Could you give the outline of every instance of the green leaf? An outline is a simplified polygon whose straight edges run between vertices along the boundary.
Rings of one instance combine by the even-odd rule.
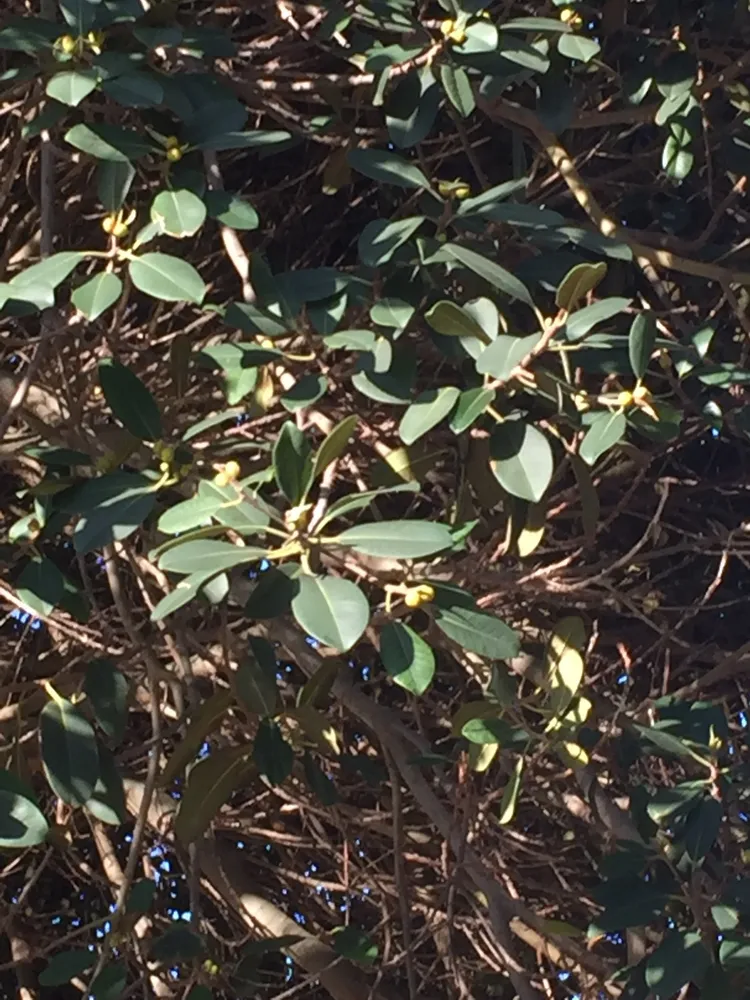
[[[128,896],[125,909],[125,913],[130,914],[144,914],[149,911],[153,903],[156,893],[157,886],[154,880],[146,878],[142,878],[134,882]]]
[[[629,357],[632,370],[637,379],[641,379],[645,373],[651,358],[657,335],[656,320],[650,311],[645,311],[638,314],[634,319],[630,328],[628,345],[629,349]]]
[[[594,464],[599,457],[619,442],[626,433],[627,423],[624,413],[620,411],[604,412],[595,414],[581,442],[579,449],[579,456],[590,466]]]
[[[418,166],[397,154],[382,150],[371,148],[357,148],[350,151],[347,158],[351,167],[371,179],[382,183],[393,184],[402,188],[430,189],[430,183]]]
[[[256,211],[247,200],[220,190],[206,192],[204,202],[209,216],[224,225],[236,230],[249,231],[257,229],[259,224],[259,219]]]
[[[303,765],[306,781],[323,806],[330,807],[334,805],[340,800],[333,780],[326,774],[322,770],[308,750],[306,750],[303,759]]]
[[[444,243],[441,249],[444,253],[452,257],[465,267],[477,274],[493,286],[513,298],[518,299],[528,305],[533,305],[533,301],[529,292],[523,283],[504,268],[472,250],[454,243]]]
[[[294,761],[294,754],[292,748],[284,739],[279,726],[271,720],[263,719],[259,725],[253,748],[253,759],[258,771],[262,775],[273,785],[281,784],[291,774]]]
[[[493,616],[469,607],[454,606],[449,608],[441,608],[436,606],[434,612],[435,623],[442,632],[464,649],[490,659],[507,659],[517,656],[520,648],[520,642],[517,633],[502,621]]]
[[[256,561],[265,555],[266,549],[243,546],[237,546],[226,542],[210,539],[197,539],[174,546],[162,554],[159,561],[159,567],[166,572],[175,572],[184,574],[199,573],[217,574],[241,565]]]
[[[257,582],[246,602],[244,610],[245,616],[251,619],[264,619],[273,618],[289,612],[292,600],[299,591],[299,584],[296,578],[300,570],[299,563],[286,563],[279,567],[270,567],[259,575]]]
[[[84,258],[84,254],[73,251],[63,251],[54,254],[27,268],[15,276],[9,283],[11,287],[20,289],[36,284],[48,285],[55,290],[74,270]]]
[[[127,677],[113,665],[112,661],[105,659],[92,660],[87,666],[83,689],[90,703],[96,720],[104,733],[115,743],[120,743],[124,736],[127,722],[129,683]]]
[[[120,298],[123,286],[120,278],[112,272],[101,272],[71,292],[71,301],[75,308],[91,321],[95,320]]]
[[[186,301],[200,305],[205,297],[206,287],[197,270],[185,260],[167,254],[151,252],[129,260],[129,273],[135,287],[146,294],[161,300],[179,302]]]
[[[125,107],[134,108],[152,108],[164,103],[164,90],[159,80],[149,73],[134,71],[104,81],[101,89],[108,96]]]
[[[684,835],[685,850],[692,861],[696,864],[700,864],[716,842],[724,815],[723,804],[712,796],[703,800],[691,813],[688,819]]]
[[[205,952],[205,948],[202,938],[183,924],[177,924],[169,929],[153,942],[150,954],[150,960],[163,964],[181,962],[189,962],[202,956]]]
[[[497,706],[495,706],[495,715],[489,715],[483,713],[468,719],[461,728],[461,735],[471,743],[479,745],[489,745],[496,743],[502,747],[506,748],[515,744],[518,739],[519,730],[515,729],[502,718],[497,715]]]
[[[285,146],[291,137],[289,132],[278,130],[255,130],[246,132],[238,131],[228,132],[208,138],[198,144],[198,148],[205,150],[254,149],[262,149],[277,146]]]
[[[413,481],[389,487],[352,494],[332,503],[319,525],[319,531],[331,521],[355,510],[368,506],[380,496],[390,493],[398,493],[407,492],[414,493],[419,491],[419,484]]]
[[[388,220],[378,219],[367,224],[358,239],[358,251],[360,259],[366,267],[377,268],[390,261],[397,249],[405,243],[417,231],[424,221],[425,216],[417,216],[389,222]]]
[[[249,640],[250,652],[240,663],[234,677],[234,683],[237,695],[242,704],[251,712],[266,717],[275,717],[281,710],[282,706],[281,697],[278,689],[276,675],[278,669],[276,655],[272,645],[263,638],[251,636]]]
[[[177,504],[163,513],[158,522],[158,530],[166,534],[178,534],[206,524],[218,509],[222,502],[221,496],[196,495],[187,500]]]
[[[546,436],[533,425],[520,419],[507,419],[493,431],[490,443],[492,472],[505,490],[513,496],[535,503],[541,500],[551,480],[554,469],[554,460],[551,446]]]
[[[91,814],[104,823],[118,827],[128,819],[122,775],[118,772],[114,757],[108,748],[99,746],[99,753],[100,774],[90,798],[85,802],[85,807]]]
[[[234,696],[231,690],[225,688],[218,690],[199,706],[191,716],[190,722],[175,750],[169,758],[159,779],[161,787],[167,786],[184,771],[188,764],[194,761],[206,738],[220,726],[227,711],[234,703]]]
[[[356,428],[359,418],[355,413],[344,418],[334,426],[321,444],[314,457],[312,474],[313,480],[317,479],[331,463],[343,455]]]
[[[445,62],[440,65],[440,78],[442,85],[449,100],[461,117],[466,118],[474,111],[476,104],[470,80],[466,71],[452,63]]]
[[[591,263],[586,262],[575,266],[567,273],[558,287],[555,300],[558,307],[571,313],[581,301],[603,281],[607,273],[607,266],[605,262]]]
[[[450,423],[450,429],[454,434],[459,435],[472,426],[491,404],[495,398],[496,394],[495,390],[478,387],[461,392],[455,412]]]
[[[61,601],[65,588],[65,578],[56,565],[46,557],[33,557],[28,560],[16,582],[17,595],[24,605],[37,614],[47,617]]]
[[[189,844],[201,837],[215,816],[236,789],[247,784],[255,769],[250,759],[250,748],[243,744],[239,746],[226,746],[212,749],[210,754],[191,768],[176,814],[174,824],[175,837],[183,844]]]
[[[36,802],[33,791],[13,772],[0,769],[0,848],[24,848],[38,845],[45,841],[49,829],[47,821]]]
[[[719,952],[719,958],[722,966],[727,969],[737,971],[741,970],[745,972],[750,964],[750,938],[739,935],[726,935],[721,942]]]
[[[520,338],[506,335],[500,335],[480,353],[476,361],[476,369],[478,374],[488,374],[507,382],[514,370],[527,355],[535,348],[539,341],[538,335],[532,335]]]
[[[135,169],[128,159],[121,160],[105,160],[98,165],[97,172],[97,191],[99,199],[105,211],[109,213],[115,213],[120,210],[128,194],[135,176]]]
[[[475,338],[483,344],[489,344],[491,339],[480,324],[466,311],[460,306],[449,300],[439,300],[425,314],[425,319],[435,332],[444,336],[467,338]]]
[[[295,412],[306,408],[312,405],[324,396],[328,387],[328,379],[322,375],[307,374],[302,376],[291,388],[284,392],[280,400],[282,406],[289,412]]]
[[[154,483],[145,476],[128,472],[115,472],[88,481],[75,491],[70,500],[71,509],[66,507],[69,512],[81,515],[74,532],[75,551],[85,554],[95,549],[126,538],[139,527],[151,511],[155,502]]]
[[[204,202],[191,191],[183,189],[162,191],[155,198],[151,206],[150,213],[151,220],[159,225],[163,232],[175,238],[182,238],[195,235],[200,229],[205,221],[207,212]]]
[[[513,770],[507,782],[504,790],[498,817],[498,821],[500,825],[507,825],[512,822],[515,815],[521,784],[521,780],[524,764],[524,758],[519,755],[516,759]]]
[[[391,142],[401,149],[413,147],[424,140],[432,129],[438,112],[441,96],[430,67],[426,66],[419,72],[410,72],[398,78],[387,100],[385,120]],[[379,79],[385,83],[389,76],[385,70]]]
[[[645,981],[656,1000],[669,1000],[688,982],[699,984],[712,960],[703,944],[700,931],[668,931],[660,945],[647,957],[645,965]]]
[[[359,525],[346,529],[336,537],[335,543],[349,546],[361,553],[377,557],[389,557],[405,559],[422,558],[451,547],[453,543],[453,538],[449,529],[446,525],[434,522],[412,520],[392,521],[383,520]]]
[[[399,424],[399,435],[404,443],[408,445],[413,443],[430,430],[451,413],[459,396],[459,390],[451,386],[445,386],[437,390],[433,389],[426,390],[406,410]]]
[[[142,139],[136,131],[112,125],[102,124],[91,125],[79,124],[70,129],[65,135],[65,141],[74,147],[100,161],[118,161],[124,163],[158,151],[158,147]]]
[[[253,534],[269,524],[269,507],[255,494],[234,484],[221,486],[206,480],[199,482],[198,495],[200,499],[216,499],[218,504],[212,515],[216,521],[243,534]]]
[[[562,55],[569,59],[587,63],[598,54],[601,50],[599,43],[593,39],[572,32],[570,33],[561,35],[558,41],[558,52]]]
[[[64,104],[75,108],[97,87],[98,77],[94,70],[76,70],[74,71],[62,71],[52,76],[47,83],[45,90],[47,96]]]
[[[416,695],[422,695],[431,684],[435,671],[435,658],[432,649],[412,628],[402,622],[389,622],[380,631],[380,653],[383,664],[388,673],[397,684]]]
[[[93,966],[97,960],[97,953],[86,949],[61,952],[51,958],[44,969],[40,973],[38,979],[40,985],[44,987],[59,986],[69,982],[73,978],[79,976]]]
[[[329,576],[312,577],[307,575],[299,577],[300,589],[292,602],[292,611],[300,627],[320,642],[340,652],[345,652],[359,640],[369,622],[370,610],[367,600],[361,590],[352,582],[341,578]]]
[[[111,358],[106,358],[99,363],[99,380],[105,399],[113,414],[131,434],[142,440],[158,441],[162,434],[162,423],[159,408],[154,398],[144,384],[136,375],[123,365]]]
[[[328,657],[323,659],[320,665],[299,691],[297,698],[297,707],[307,706],[322,708],[325,707],[326,701],[337,677],[342,662],[334,657]]]
[[[366,965],[371,965],[376,961],[378,954],[377,946],[365,931],[351,924],[345,927],[338,928],[334,930],[333,946],[336,953],[347,959]]]
[[[81,714],[68,700],[48,701],[40,715],[40,741],[42,760],[45,774],[54,793],[64,801],[74,806],[82,806],[90,797],[99,776],[99,757],[93,728]]]
[[[313,481],[313,465],[310,444],[305,436],[294,423],[287,421],[282,427],[273,449],[273,464],[275,477],[283,494],[292,505],[297,505],[302,502]]]

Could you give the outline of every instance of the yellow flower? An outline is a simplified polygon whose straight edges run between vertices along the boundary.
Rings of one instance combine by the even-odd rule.
[[[617,394],[616,402],[619,407],[626,408],[633,404],[634,398],[634,393],[628,390],[623,390]]]
[[[221,487],[227,486],[238,478],[240,474],[240,468],[239,463],[234,460],[230,460],[223,467],[214,478],[214,484]]]
[[[75,50],[77,46],[77,41],[72,35],[64,35],[59,38],[56,43],[64,54],[72,54]]]
[[[576,30],[583,26],[583,18],[574,8],[568,7],[562,9],[559,15],[559,19],[564,23],[569,24],[572,29]]]
[[[183,156],[183,153],[179,146],[173,146],[168,148],[167,149],[165,155],[169,162],[177,162],[181,160]]]
[[[441,23],[440,28],[442,34],[448,39],[459,45],[463,43],[466,39],[466,32],[461,28],[457,26],[456,22],[452,19],[446,19]]]

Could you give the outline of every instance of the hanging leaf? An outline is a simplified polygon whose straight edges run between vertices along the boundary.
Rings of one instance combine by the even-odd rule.
[[[214,748],[210,754],[191,768],[175,817],[174,826],[175,835],[182,844],[189,844],[201,837],[215,816],[236,789],[247,784],[255,769],[250,759],[250,748],[244,744],[239,746],[229,746]]]
[[[89,320],[94,321],[120,298],[123,286],[120,278],[112,272],[101,272],[74,290],[71,295],[71,301],[75,308]]]
[[[68,700],[48,701],[40,715],[40,740],[43,769],[54,794],[72,806],[82,806],[90,797],[99,776],[99,757],[93,728],[75,707]]]
[[[104,210],[108,213],[115,213],[120,210],[128,194],[135,176],[135,169],[128,159],[120,160],[104,160],[97,166],[97,193]]]
[[[158,151],[154,144],[143,140],[139,134],[133,130],[103,123],[94,125],[79,124],[71,128],[65,135],[65,141],[77,149],[92,156],[96,161],[117,161],[125,163],[132,159],[136,159]]]
[[[619,442],[626,433],[627,423],[624,413],[620,411],[596,413],[593,417],[579,447],[579,456],[590,466],[594,464],[599,457]]]
[[[425,557],[453,546],[453,540],[450,530],[446,525],[434,522],[410,520],[402,521],[381,521],[358,525],[343,531],[336,538],[336,543],[350,546],[357,551],[370,556],[408,559]]]
[[[422,695],[431,684],[435,671],[435,658],[432,649],[412,628],[402,622],[389,622],[380,631],[380,655],[387,672],[397,684],[416,695]]]
[[[63,985],[71,981],[75,977],[79,976],[93,966],[97,960],[97,952],[85,949],[64,951],[52,957],[38,976],[39,986],[50,987]]]
[[[145,914],[151,909],[156,893],[157,885],[154,880],[144,878],[138,880],[133,884],[128,897],[125,909],[125,913],[130,914]]]
[[[220,726],[225,714],[234,701],[233,693],[227,689],[219,689],[199,706],[192,718],[181,740],[168,760],[159,779],[161,786],[169,785],[196,757],[206,738]]]
[[[373,180],[383,183],[390,184],[405,188],[419,188],[430,189],[430,183],[418,166],[398,155],[384,150],[369,148],[357,148],[349,152],[348,157],[349,166]]]
[[[434,614],[435,623],[442,632],[464,649],[490,659],[507,659],[517,656],[520,648],[520,642],[517,633],[498,618],[475,609],[456,605],[448,608],[435,607]]]
[[[244,608],[245,617],[252,619],[269,619],[288,613],[293,599],[299,591],[299,583],[297,579],[301,566],[297,563],[286,563],[279,567],[270,567],[258,576],[256,585],[250,593]]]
[[[334,929],[333,945],[336,953],[347,959],[366,965],[371,965],[376,961],[378,954],[377,946],[365,931],[351,924],[345,927]]]
[[[185,260],[166,254],[153,252],[141,255],[130,260],[129,265],[129,273],[132,281],[137,289],[160,300],[178,302],[186,301],[200,305],[205,297],[206,287],[197,270]]]
[[[234,684],[237,695],[242,704],[252,713],[267,717],[274,717],[281,711],[282,705],[280,693],[278,689],[276,675],[278,669],[277,658],[272,645],[263,638],[252,636],[249,639],[249,654],[240,663],[234,676]]]
[[[104,81],[101,88],[104,93],[118,103],[128,108],[153,108],[163,103],[164,99],[164,90],[159,80],[149,73],[133,71]]]
[[[459,396],[459,390],[451,386],[446,386],[436,390],[431,389],[424,392],[407,408],[399,424],[399,435],[405,444],[412,444],[430,430],[451,413]]]
[[[506,419],[492,434],[490,444],[492,461],[491,466],[493,473],[505,490],[513,496],[535,503],[541,500],[551,480],[554,469],[554,460],[550,444],[546,436],[533,425],[520,419]]]
[[[421,72],[412,71],[397,79],[386,103],[386,124],[391,142],[401,149],[414,147],[428,136],[434,124],[439,108],[441,95],[430,67],[426,65]],[[388,74],[385,70],[379,79],[385,84],[388,79]],[[373,102],[377,107],[377,99]]]
[[[711,957],[702,942],[700,931],[680,931],[674,930],[666,933],[660,945],[648,955],[645,961],[645,980],[647,986],[656,1000],[670,1000],[688,982],[700,983],[711,962]]]
[[[16,589],[18,597],[28,609],[46,618],[61,601],[65,590],[65,578],[55,564],[46,557],[37,558],[31,557],[16,581]]]
[[[344,453],[355,430],[359,419],[358,415],[353,414],[342,419],[329,433],[320,446],[313,459],[313,470],[312,474],[313,480],[318,478],[329,465]]]
[[[701,864],[718,838],[724,815],[723,804],[712,796],[704,799],[695,807],[688,818],[684,836],[685,849],[690,859],[697,865]]]
[[[98,659],[90,662],[87,666],[83,689],[90,703],[96,720],[103,731],[115,744],[120,743],[124,737],[127,722],[129,683],[127,677],[114,666],[110,660]]]
[[[340,800],[333,780],[323,772],[309,751],[305,750],[303,764],[306,781],[323,806],[328,808],[334,805]]]
[[[638,314],[634,319],[630,327],[628,347],[631,367],[636,378],[641,379],[645,373],[652,355],[657,335],[656,319],[650,311],[645,311]]]
[[[292,505],[297,505],[302,502],[313,481],[314,475],[310,444],[305,436],[294,423],[287,421],[282,427],[273,449],[273,464],[275,477],[283,494]]]
[[[99,746],[99,760],[100,770],[99,777],[90,797],[85,804],[85,809],[102,822],[115,826],[119,826],[128,820],[128,814],[126,806],[123,779],[117,768],[114,757],[106,747]]]
[[[212,571],[204,573],[197,573],[180,580],[172,591],[165,595],[154,607],[151,614],[151,620],[155,622],[163,619],[194,599],[209,580],[215,575]]]
[[[533,305],[533,301],[528,290],[522,282],[500,266],[472,250],[454,243],[446,243],[441,247],[444,254],[452,257],[460,263],[509,296],[518,299],[528,305]]]
[[[396,251],[401,246],[417,231],[424,221],[424,216],[397,220],[393,222],[381,219],[375,220],[367,224],[358,239],[358,251],[360,259],[366,267],[377,268],[390,261]]]
[[[49,830],[48,824],[35,799],[33,791],[13,772],[6,770],[0,770],[0,848],[23,848],[35,846],[44,842]]]
[[[183,189],[162,191],[155,198],[151,206],[150,215],[152,222],[157,223],[163,232],[175,238],[182,238],[195,235],[199,231],[206,219],[207,211],[204,202],[191,191]]]
[[[499,825],[507,825],[512,822],[515,815],[519,793],[521,785],[521,780],[524,764],[524,758],[520,756],[516,758],[512,773],[506,784],[503,794],[498,819]]]
[[[562,619],[557,623],[548,643],[546,655],[546,671],[550,688],[549,708],[553,717],[548,730],[567,709],[580,688],[584,675],[584,665],[583,654],[586,643],[586,628],[581,618],[571,616]]]
[[[266,553],[265,549],[234,545],[229,543],[210,539],[197,539],[177,545],[163,553],[159,561],[159,567],[166,572],[191,573],[209,573],[214,574],[231,569],[237,566],[253,562],[263,557]]]
[[[576,480],[581,507],[582,524],[585,538],[589,545],[595,541],[600,513],[600,506],[599,495],[587,466],[578,456],[570,454],[569,458]]]
[[[168,929],[153,942],[150,952],[151,961],[163,964],[173,964],[179,962],[191,962],[205,954],[205,946],[201,937],[186,926],[178,923]]]
[[[162,423],[158,404],[144,384],[136,375],[123,365],[108,357],[99,363],[99,380],[106,401],[116,418],[136,437],[142,440],[156,441],[160,439],[162,434]]]
[[[440,65],[440,78],[442,85],[449,100],[461,117],[466,118],[474,111],[476,104],[469,77],[465,70],[452,63],[445,62]]]
[[[569,59],[587,63],[597,55],[601,51],[599,43],[593,39],[573,32],[561,35],[558,41],[558,52],[562,55]]]
[[[341,578],[329,576],[316,577],[304,575],[299,578],[300,590],[292,602],[292,611],[300,627],[320,642],[340,652],[345,652],[359,640],[369,621],[370,611],[367,600],[361,590],[352,582]]]
[[[258,770],[272,785],[282,784],[291,773],[294,761],[294,754],[290,745],[285,741],[278,725],[274,722],[267,719],[262,719],[258,728],[253,748],[253,759]]]
[[[342,662],[334,657],[326,657],[312,676],[305,683],[298,693],[297,702],[298,707],[307,705],[320,708],[324,707],[329,694],[337,677]]]
[[[558,307],[571,313],[581,301],[605,279],[607,272],[607,265],[603,261],[595,264],[582,263],[572,268],[566,275],[558,287],[555,300]]]

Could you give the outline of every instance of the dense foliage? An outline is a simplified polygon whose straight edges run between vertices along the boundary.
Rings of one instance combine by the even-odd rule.
[[[126,997],[513,998],[738,998],[750,989],[746,709],[747,437],[750,433],[746,175],[750,160],[749,19],[747,4],[611,0],[595,3],[382,0],[232,3],[119,0],[13,0],[0,27],[4,120],[0,182],[0,487],[3,536],[0,817],[4,995]]]

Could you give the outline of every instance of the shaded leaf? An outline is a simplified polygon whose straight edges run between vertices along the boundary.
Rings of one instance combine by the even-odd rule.
[[[283,494],[293,506],[302,502],[313,481],[313,465],[310,444],[305,436],[294,423],[287,421],[282,427],[273,449],[273,464],[276,480]]]
[[[45,987],[62,985],[69,982],[73,978],[79,976],[93,966],[97,960],[97,952],[86,949],[70,950],[59,953],[51,958],[44,969],[40,973],[38,979],[40,985]]]
[[[128,817],[122,776],[117,769],[114,757],[106,747],[99,746],[99,776],[91,795],[85,804],[85,808],[100,821],[113,826],[118,826],[127,821]]]
[[[158,441],[162,434],[162,423],[159,408],[154,398],[143,382],[136,375],[123,365],[108,357],[99,363],[99,380],[106,401],[116,418],[136,437],[143,440]]]
[[[237,695],[242,704],[251,712],[266,717],[273,717],[280,712],[282,705],[280,693],[278,689],[276,675],[278,667],[276,655],[270,642],[260,637],[249,636],[249,653],[240,663],[234,676],[234,684]]]
[[[206,192],[204,202],[209,216],[224,225],[237,230],[248,231],[257,229],[259,222],[257,212],[247,200],[220,190]]]
[[[606,276],[607,272],[607,265],[603,262],[596,263],[582,263],[572,268],[566,275],[558,287],[555,300],[558,307],[569,312],[573,311],[580,301],[585,298],[587,294],[597,287]]]
[[[273,785],[281,784],[291,773],[294,761],[294,754],[291,747],[284,738],[278,725],[271,720],[263,719],[259,725],[253,748],[253,759],[258,771],[262,775]]]
[[[378,219],[367,224],[358,239],[358,251],[360,259],[365,266],[376,268],[390,261],[397,249],[405,243],[419,228],[424,220],[424,216],[420,216],[393,221]]]
[[[492,659],[507,659],[517,655],[520,648],[520,641],[516,632],[498,618],[470,607],[455,606],[446,608],[435,607],[434,614],[435,623],[446,635],[464,649]]]
[[[176,814],[174,824],[175,836],[184,844],[191,843],[200,837],[208,827],[214,817],[236,789],[246,784],[254,770],[250,757],[250,748],[245,745],[214,748],[210,754],[191,768]]]
[[[645,972],[646,983],[657,1000],[670,1000],[678,990],[688,982],[700,983],[711,961],[710,956],[702,942],[700,931],[668,931],[662,942],[646,959]]]
[[[33,791],[13,772],[6,770],[0,770],[0,848],[22,848],[35,846],[44,842],[49,829],[48,824],[35,799]]]
[[[719,833],[724,814],[723,804],[712,796],[705,799],[693,810],[688,819],[684,835],[685,850],[692,861],[696,864],[700,864],[714,845]]]
[[[489,344],[491,339],[477,320],[466,310],[457,304],[449,300],[439,300],[425,314],[425,320],[439,335],[466,338],[475,338],[483,344]]]
[[[336,953],[350,960],[366,965],[372,965],[377,958],[378,952],[377,946],[365,931],[352,925],[333,930],[333,946]]]
[[[183,924],[177,924],[166,931],[152,943],[150,959],[161,964],[190,961],[203,955],[205,951],[205,946],[202,938]]]
[[[499,825],[506,825],[512,822],[515,815],[518,798],[521,784],[521,780],[524,764],[524,758],[520,756],[516,758],[513,770],[506,784],[501,802],[498,818]]]
[[[48,701],[40,715],[40,745],[44,772],[53,791],[59,798],[73,806],[83,806],[90,797],[99,776],[99,756],[93,729],[76,707],[65,699],[58,701]]]
[[[127,718],[129,683],[127,677],[113,665],[111,661],[106,659],[97,659],[87,665],[83,689],[90,703],[96,720],[105,734],[115,743],[121,742],[125,733]]]
[[[300,590],[292,601],[292,612],[299,625],[309,634],[320,642],[341,652],[348,650],[359,640],[369,621],[370,613],[368,602],[361,590],[352,581],[330,576],[316,577],[304,575],[299,578]]]
[[[638,314],[634,319],[630,328],[628,345],[630,362],[634,374],[638,380],[644,375],[649,363],[654,347],[657,335],[656,320],[650,311],[645,311]]]
[[[528,305],[532,305],[532,300],[529,292],[523,283],[504,268],[476,252],[458,244],[450,243],[444,243],[441,250],[484,279],[490,284],[511,297],[516,298]]]
[[[196,709],[180,741],[169,758],[159,779],[161,785],[167,785],[182,773],[185,768],[194,760],[207,737],[220,726],[225,714],[234,701],[233,693],[225,688],[215,692]]]
[[[431,684],[435,671],[435,658],[432,649],[412,628],[401,622],[389,622],[380,631],[380,654],[385,669],[397,684],[416,695],[422,695]]]
[[[419,188],[430,189],[430,183],[417,165],[390,151],[368,148],[357,148],[350,151],[348,155],[348,161],[351,167],[373,180],[406,188]]]
[[[596,413],[592,419],[579,447],[579,456],[589,465],[593,465],[599,457],[619,442],[625,434],[627,427],[627,422],[624,414],[620,411]]]
[[[315,454],[313,461],[313,479],[317,479],[331,463],[343,455],[356,428],[359,418],[355,413],[344,418],[337,424],[333,428],[326,437]]]
[[[505,490],[513,496],[535,503],[541,500],[551,480],[554,469],[554,461],[551,446],[546,436],[533,425],[520,419],[507,419],[493,431],[490,442],[492,471]]]

